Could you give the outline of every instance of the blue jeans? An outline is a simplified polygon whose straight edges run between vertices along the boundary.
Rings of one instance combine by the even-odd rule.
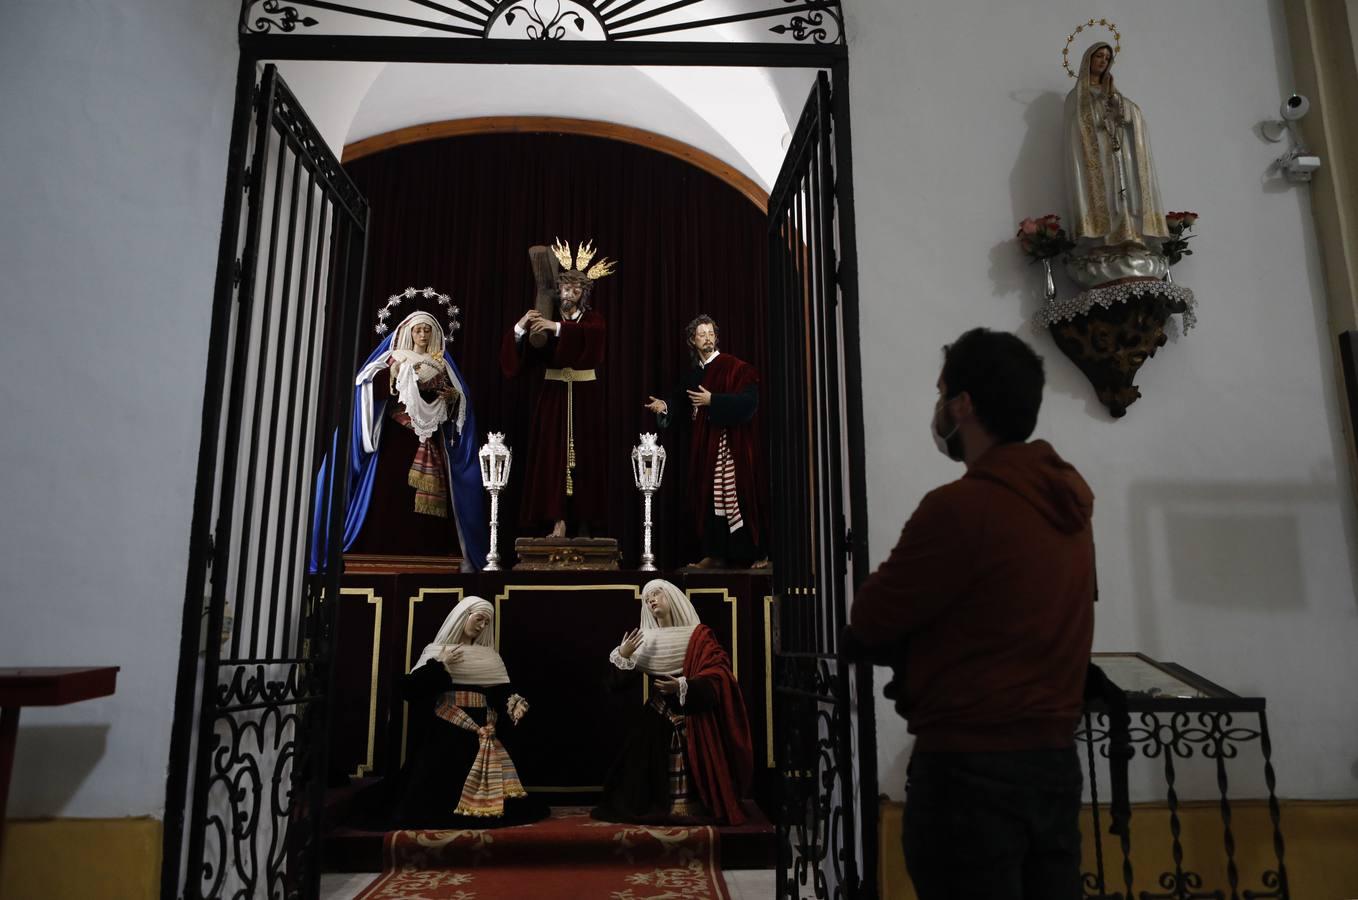
[[[903,843],[906,866],[920,900],[1074,900],[1082,898],[1079,818],[1082,784],[1079,756],[1073,746],[1067,750],[947,753],[914,753],[908,771]]]

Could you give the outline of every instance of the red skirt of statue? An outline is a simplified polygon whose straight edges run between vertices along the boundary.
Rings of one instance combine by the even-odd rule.
[[[551,338],[541,350],[531,347],[527,340],[516,340],[512,328],[505,336],[501,350],[501,369],[507,378],[532,369],[538,381],[530,433],[522,471],[523,487],[520,523],[529,527],[548,525],[560,520],[582,521],[601,528],[606,525],[606,425],[603,387],[598,369],[604,358],[606,325],[599,313],[589,310],[576,322],[562,322],[560,336]],[[595,370],[596,380],[567,382],[545,379],[546,369]],[[575,465],[570,477],[572,492],[568,499],[568,391],[574,418]]]

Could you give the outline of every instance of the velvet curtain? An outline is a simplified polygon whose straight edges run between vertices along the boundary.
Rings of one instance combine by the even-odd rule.
[[[654,416],[642,408],[647,395],[670,391],[690,364],[682,329],[697,313],[711,314],[720,327],[720,346],[767,373],[767,216],[734,188],[681,160],[635,145],[600,138],[555,134],[501,134],[457,137],[402,146],[348,163],[345,167],[371,204],[364,351],[377,344],[376,311],[391,293],[427,285],[450,295],[462,309],[462,325],[451,351],[469,386],[479,428],[478,447],[489,431],[502,431],[516,454],[526,452],[533,427],[529,394],[536,374],[506,381],[498,367],[501,337],[533,303],[534,286],[526,249],[559,237],[574,244],[592,237],[600,254],[620,261],[616,274],[597,283],[592,302],[608,323],[606,359],[599,370],[607,406],[608,535],[618,538],[625,568],[640,564],[642,503],[631,476],[630,451],[642,431],[658,431]],[[700,556],[697,536],[683,506],[689,441],[686,426],[661,433],[668,455],[666,475],[653,512],[656,564],[663,569],[682,565]],[[519,526],[521,477],[514,471],[501,501],[501,554],[508,560]],[[768,387],[763,384],[760,404],[767,403]]]

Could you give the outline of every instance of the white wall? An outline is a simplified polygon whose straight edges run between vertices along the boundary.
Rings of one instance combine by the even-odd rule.
[[[233,4],[148,0],[110,4],[56,0],[6,2],[0,15],[0,299],[0,352],[9,372],[0,389],[0,616],[0,665],[121,665],[115,697],[59,708],[23,710],[8,814],[13,817],[158,815],[162,810],[177,660],[210,309],[236,59]]]
[[[962,473],[935,451],[928,432],[942,345],[977,324],[1023,332],[1047,359],[1048,389],[1038,431],[1081,470],[1093,487],[1101,598],[1097,609],[1096,650],[1136,650],[1184,665],[1237,692],[1267,697],[1281,793],[1295,797],[1358,797],[1358,711],[1350,686],[1358,681],[1358,609],[1355,605],[1355,528],[1307,189],[1269,182],[1264,172],[1278,151],[1252,131],[1292,88],[1282,8],[1264,0],[1108,3],[1096,11],[1120,26],[1124,51],[1114,70],[1121,88],[1147,116],[1165,206],[1201,214],[1194,255],[1175,270],[1200,300],[1201,327],[1149,360],[1138,380],[1144,395],[1120,422],[1109,419],[1087,382],[1046,336],[1024,328],[1041,301],[1038,272],[1023,261],[1012,238],[1020,217],[1065,210],[1058,146],[1063,97],[1073,84],[1059,65],[1065,36],[1091,14],[1088,4],[1067,0],[1005,6],[977,0],[922,4],[855,0],[849,29],[860,263],[871,552],[875,565],[891,550],[903,522],[925,491]],[[902,720],[878,698],[882,789],[900,798],[909,743]]]

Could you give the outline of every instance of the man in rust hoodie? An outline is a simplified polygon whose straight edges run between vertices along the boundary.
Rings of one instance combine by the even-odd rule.
[[[892,665],[895,677],[886,690],[917,739],[908,772],[903,842],[907,867],[921,900],[948,898],[1075,900],[1081,896],[1079,814],[1082,778],[1074,742],[1091,648],[1096,584],[1091,526],[1092,494],[1082,477],[1044,441],[1027,442],[1036,424],[1044,381],[1042,360],[1013,334],[974,329],[945,349],[932,428],[938,449],[967,467],[964,476],[925,495],[888,558],[854,595],[846,652]]]

